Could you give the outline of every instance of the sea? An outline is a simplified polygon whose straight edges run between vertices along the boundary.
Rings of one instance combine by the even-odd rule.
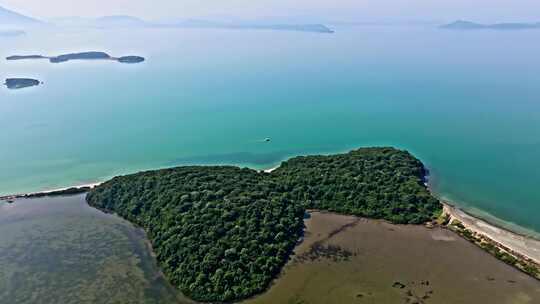
[[[450,31],[431,26],[334,26],[335,34],[280,31],[200,29],[46,29],[32,31],[21,37],[0,38],[0,78],[27,77],[39,79],[43,85],[19,90],[0,89],[0,195],[33,192],[104,181],[114,176],[144,170],[191,164],[227,164],[263,169],[275,167],[282,161],[297,155],[339,153],[367,146],[392,146],[408,150],[424,162],[430,171],[429,184],[435,195],[491,222],[528,235],[539,236],[540,229],[540,153],[540,31]],[[131,65],[108,61],[75,61],[53,64],[46,60],[6,61],[3,56],[32,54],[53,55],[91,50],[107,52],[113,56],[140,55],[147,59],[144,63]]]

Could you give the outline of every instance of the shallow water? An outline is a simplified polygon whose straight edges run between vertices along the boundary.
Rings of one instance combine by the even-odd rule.
[[[315,212],[306,222],[306,240],[295,249],[296,255],[268,292],[255,298],[247,303],[402,303],[407,299],[428,297],[424,303],[500,303],[511,304],[534,303],[540,300],[540,283],[497,260],[449,231],[413,226],[397,226],[375,221]],[[82,195],[67,197],[56,197],[18,200],[12,204],[0,202],[0,302],[19,304],[80,303],[191,303],[167,283],[159,271],[143,232],[124,220],[89,207]],[[307,254],[316,241],[325,246],[334,245],[351,254],[346,260],[333,256],[311,260]],[[391,287],[396,282],[404,283],[404,288]]]
[[[0,202],[0,303],[30,303],[35,304],[70,303],[188,303],[161,276],[142,231],[116,216],[108,215],[89,207],[81,195],[72,197],[61,197],[18,200],[12,204]]]
[[[37,77],[45,85],[18,91],[0,90],[0,194],[35,191],[97,181],[119,174],[145,169],[185,164],[229,163],[261,168],[273,167],[289,156],[314,153],[332,153],[368,145],[392,145],[410,150],[432,168],[432,186],[437,194],[479,213],[486,213],[540,232],[540,218],[530,214],[540,214],[540,115],[540,59],[540,43],[535,31],[505,32],[457,32],[417,27],[337,27],[334,35],[267,31],[173,30],[31,32],[28,36],[0,40],[0,56],[22,53],[56,54],[75,51],[104,50],[115,56],[133,54],[146,56],[148,61],[137,65],[124,65],[112,62],[75,62],[53,65],[45,61],[12,62],[0,61],[0,77]]]
[[[266,294],[245,302],[251,304],[275,303],[307,304],[338,303],[383,303],[387,304],[416,303],[439,304],[446,303],[459,304],[482,303],[512,304],[535,303],[540,302],[540,282],[503,263],[449,231],[440,229],[430,230],[420,226],[397,226],[378,221],[315,212],[306,222],[307,230],[305,242],[296,250],[296,255],[285,269],[281,276]],[[312,245],[317,242],[325,247],[332,245],[350,253],[351,257],[344,259],[332,254],[328,257],[306,258]]]

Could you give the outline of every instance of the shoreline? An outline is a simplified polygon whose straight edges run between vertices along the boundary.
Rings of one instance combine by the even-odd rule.
[[[0,195],[0,201],[7,201],[15,199],[24,198],[28,198],[40,196],[45,196],[57,193],[58,192],[62,192],[70,190],[85,190],[85,189],[89,190],[94,188],[104,183],[105,181],[96,182],[63,187],[45,190],[32,192],[3,195]],[[260,170],[252,169],[257,171],[266,173],[270,173],[279,168],[278,166]]]
[[[71,186],[40,191],[34,192],[23,193],[7,195],[0,196],[0,201],[8,201],[16,199],[38,197],[52,195],[60,195],[64,192],[71,190],[84,192],[85,191],[90,190],[102,184],[104,182],[98,182],[94,183]],[[69,192],[65,194],[70,194]]]
[[[480,237],[484,238],[491,242],[498,248],[520,259],[531,262],[540,268],[540,240],[528,235],[514,231],[466,211],[455,205],[450,202],[439,199],[443,207],[442,216],[448,215],[447,225],[441,225],[452,230],[451,223],[455,220],[459,221],[464,227]],[[12,202],[17,199],[57,195],[68,195],[86,192],[102,184],[104,182],[97,182],[85,184],[58,188],[41,191],[0,196],[0,201]],[[278,166],[266,169],[256,171],[270,173],[280,167]],[[431,191],[428,181],[425,186]]]
[[[441,201],[443,208],[443,215],[448,214],[448,228],[454,220],[459,221],[466,229],[481,237],[486,238],[495,243],[496,247],[518,258],[528,260],[540,267],[540,241],[530,236],[525,235],[500,227],[481,218],[467,212],[445,201]]]

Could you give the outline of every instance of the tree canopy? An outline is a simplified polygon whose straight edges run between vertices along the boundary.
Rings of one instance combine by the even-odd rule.
[[[407,152],[391,148],[365,148],[338,155],[297,157],[283,163],[280,168],[270,173],[228,166],[191,166],[143,172],[114,178],[92,190],[86,198],[90,205],[119,215],[144,228],[152,242],[157,259],[167,278],[187,296],[202,302],[229,302],[249,297],[265,290],[287,261],[303,231],[303,217],[306,209],[317,209],[387,220],[396,223],[419,224],[430,220],[441,207],[438,201],[430,195],[423,182],[425,170],[421,162]]]

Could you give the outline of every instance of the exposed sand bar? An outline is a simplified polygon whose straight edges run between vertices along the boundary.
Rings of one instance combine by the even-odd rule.
[[[89,188],[91,189],[95,187],[100,185],[102,183],[98,182],[100,183],[92,183],[74,186],[65,187],[61,188],[47,190],[43,191],[33,192],[21,194],[17,194],[2,196],[0,196],[0,200],[9,200],[19,198],[29,197],[43,195],[51,194],[56,192],[65,191],[71,189],[78,189]]]
[[[444,207],[444,211],[450,215],[450,222],[455,219],[459,221],[468,229],[476,233],[483,235],[495,242],[500,244],[521,255],[534,261],[535,263],[540,264],[540,241],[537,240],[530,237],[524,236],[493,225],[483,220],[470,215],[460,209],[443,202]]]
[[[9,200],[19,198],[27,197],[31,196],[44,195],[56,192],[63,191],[74,188],[76,189],[87,188],[93,188],[98,186],[102,184],[104,182],[97,182],[93,183],[83,184],[78,185],[70,186],[59,188],[52,189],[41,191],[25,193],[14,194],[6,195],[0,195],[0,200]],[[270,173],[275,170],[279,168],[279,166],[270,168],[262,170],[266,173]]]

